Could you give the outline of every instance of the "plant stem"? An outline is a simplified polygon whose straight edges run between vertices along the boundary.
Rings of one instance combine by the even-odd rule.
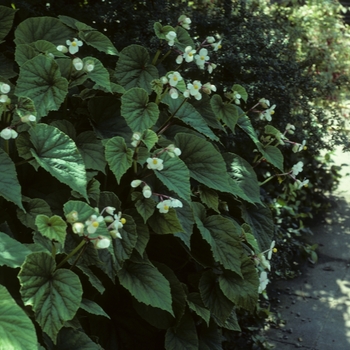
[[[161,51],[159,48],[155,55],[153,59],[151,64],[155,66],[157,62],[159,56],[161,52]]]
[[[75,249],[71,252],[56,266],[56,270],[62,266],[64,264],[74,255],[86,244],[87,244],[87,242],[84,238]]]

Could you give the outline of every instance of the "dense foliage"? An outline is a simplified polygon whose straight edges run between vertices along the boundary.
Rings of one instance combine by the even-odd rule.
[[[33,1],[12,1],[0,9],[2,50],[0,54],[0,137],[0,197],[0,294],[0,348],[12,349],[115,349],[184,348],[193,349],[248,348],[247,331],[269,314],[261,305],[271,273],[271,259],[276,241],[280,254],[274,265],[279,274],[289,275],[289,262],[301,251],[314,258],[314,249],[295,239],[305,231],[303,221],[318,209],[324,191],[334,188],[336,172],[323,164],[318,151],[344,141],[340,126],[339,105],[347,79],[345,65],[338,81],[328,81],[327,66],[315,66],[316,55],[306,49],[308,41],[300,33],[310,33],[299,12],[253,1],[194,2],[190,8],[183,2],[153,1],[121,1],[78,3]],[[326,108],[325,99],[331,91],[334,104]],[[255,337],[255,346],[264,347],[262,339]],[[337,131],[331,141],[328,134],[330,127]],[[344,43],[338,43],[337,53]]]

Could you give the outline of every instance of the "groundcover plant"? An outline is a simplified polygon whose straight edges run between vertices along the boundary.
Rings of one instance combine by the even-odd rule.
[[[273,217],[268,207],[261,201],[260,186],[274,178],[285,178],[298,190],[309,182],[298,175],[304,167],[301,161],[284,170],[282,150],[284,145],[292,145],[296,153],[305,146],[291,140],[295,127],[289,124],[281,131],[268,124],[278,107],[262,96],[251,109],[266,123],[263,136],[256,133],[246,112],[240,108],[240,102],[249,99],[246,90],[238,84],[228,87],[225,93],[219,94],[211,78],[222,44],[220,38],[210,36],[193,39],[188,32],[192,21],[184,14],[179,14],[178,22],[167,25],[155,22],[154,31],[160,50],[151,58],[146,47],[131,44],[118,52],[108,37],[86,24],[67,16],[27,18],[12,28],[16,10],[0,6],[0,40],[15,42],[14,62],[1,53],[0,88],[1,137],[0,160],[0,266],[0,349],[114,349],[118,348],[221,349],[223,340],[222,329],[240,332],[238,310],[255,313],[268,283],[271,255],[275,250]],[[241,156],[227,151],[223,138],[238,129],[247,134],[256,147],[254,165]],[[259,182],[254,168],[262,163],[270,163],[272,175]],[[187,78],[188,66],[198,71],[198,79]],[[115,58],[113,66],[104,63],[104,58],[109,56]]]

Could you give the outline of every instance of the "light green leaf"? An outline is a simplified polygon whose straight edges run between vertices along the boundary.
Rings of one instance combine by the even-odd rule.
[[[57,111],[63,102],[68,92],[68,81],[62,77],[58,65],[52,58],[41,55],[29,60],[20,67],[20,72],[15,91],[16,96],[30,97],[33,100],[39,117],[42,117],[47,115],[49,111]]]
[[[200,278],[199,285],[200,294],[204,304],[210,311],[212,315],[216,317],[220,322],[225,322],[228,318],[233,310],[234,304],[225,296],[221,290],[217,281],[217,277],[210,269],[202,274],[202,277]]]
[[[118,51],[108,37],[101,33],[97,31],[80,31],[78,35],[85,43],[95,48],[100,51],[110,55],[118,55]]]
[[[216,261],[221,263],[225,268],[234,272],[241,276],[241,257],[243,252],[240,240],[240,232],[237,232],[237,226],[230,220],[219,215],[210,216],[204,219],[205,220],[200,219],[201,215],[201,210],[203,210],[203,206],[199,203],[193,203],[193,206],[195,214],[194,216],[196,224],[202,236],[209,244],[213,253],[213,256]]]
[[[121,98],[122,105],[121,106],[121,113],[125,119],[128,125],[133,132],[143,132],[147,129],[151,128],[156,122],[158,118],[159,114],[159,110],[157,104],[153,102],[149,102],[148,93],[144,89],[135,87],[127,91]]]
[[[152,149],[158,140],[158,135],[153,131],[149,129],[148,129],[143,133],[142,140],[142,141],[146,146],[149,152]]]
[[[55,262],[50,254],[43,252],[39,252],[28,255],[18,275],[21,285],[20,291],[25,305],[31,305],[35,314],[36,321],[38,322],[44,332],[56,343],[56,338],[59,331],[63,326],[65,322],[72,319],[78,310],[82,296],[82,287],[78,276],[70,270],[61,269],[55,270],[56,266]]]
[[[175,144],[181,149],[182,153],[180,157],[185,163],[190,171],[191,177],[210,188],[229,193],[230,187],[228,180],[226,166],[223,158],[211,143],[200,137],[191,134],[179,133],[175,137]]]
[[[210,317],[210,312],[205,306],[201,297],[199,293],[194,292],[187,295],[187,303],[190,309],[194,311],[197,315],[203,319],[209,327]]]
[[[34,325],[23,309],[18,305],[4,286],[0,285],[0,349],[7,350],[38,350],[38,342]],[[1,13],[1,6],[0,11]]]
[[[242,266],[241,267],[243,278],[239,276],[235,273],[231,271],[225,270],[224,273],[219,276],[219,284],[221,289],[227,298],[233,302],[237,307],[243,308],[249,311],[253,312],[257,305],[258,298],[259,278],[256,269],[252,260],[247,257],[245,257],[242,262]]]
[[[268,207],[258,204],[255,206],[247,204],[242,204],[241,208],[242,212],[242,216],[245,221],[251,228],[253,233],[259,244],[260,251],[263,251],[269,249],[272,239],[274,231],[274,225],[271,211]]]
[[[132,165],[132,157],[133,153],[131,149],[128,149],[123,137],[117,136],[110,139],[105,145],[105,157],[108,163],[111,170],[114,174],[116,178],[119,184],[121,178]]]
[[[40,214],[51,216],[52,214],[50,207],[47,203],[47,202],[42,199],[38,198],[33,198],[35,199],[23,199],[24,205],[26,212],[21,211],[23,210],[17,209],[17,216],[19,220],[20,220],[22,224],[34,230],[36,229],[35,222],[35,218]]]
[[[55,215],[51,217],[44,215],[38,215],[35,220],[35,223],[38,228],[39,232],[44,236],[49,238],[50,240],[54,240],[59,242],[63,245],[65,241],[67,225],[65,221],[59,216]]]
[[[109,319],[110,319],[109,315],[103,310],[101,306],[94,302],[94,301],[83,298],[81,301],[80,308],[86,311],[91,314],[107,317]]]
[[[77,329],[69,328],[64,326],[60,331],[58,335],[57,342],[57,349],[64,350],[102,350],[101,346],[92,341],[86,334],[86,333]]]
[[[38,40],[45,40],[52,43],[57,46],[60,45],[66,45],[66,40],[71,39],[76,35],[76,31],[75,31],[61,23],[61,21],[55,18],[51,17],[32,17],[25,20],[19,24],[15,32],[15,44],[28,44],[34,42]]]
[[[9,7],[5,6],[0,6],[0,21],[1,25],[0,30],[0,42],[5,38],[10,31],[12,27],[13,20],[17,9],[13,9]]]
[[[249,245],[250,245],[253,250],[255,254],[259,254],[260,252],[259,246],[258,242],[254,236],[250,227],[248,224],[245,223],[241,225],[242,229],[245,239]]]
[[[86,169],[92,169],[100,171],[105,174],[106,162],[104,155],[104,149],[101,141],[97,139],[93,131],[86,131],[79,134],[76,140],[77,146],[83,158],[85,165]]]
[[[32,100],[26,97],[19,97],[18,101],[16,105],[16,112],[20,118],[21,117],[26,116],[26,115],[31,114],[35,116],[37,115],[34,103]]]
[[[145,89],[149,95],[152,91],[151,81],[159,77],[157,68],[150,63],[150,57],[148,51],[144,47],[137,45],[130,45],[125,48],[120,52],[119,59],[117,63],[116,70],[115,74],[119,84],[123,86],[127,90],[134,87],[139,87]]]
[[[260,188],[258,180],[255,172],[253,168],[246,160],[239,156],[235,154],[231,153],[224,153],[223,157],[227,165],[227,170],[229,175],[235,182],[239,187],[242,191],[244,195],[242,198],[252,203],[261,203],[260,196]],[[241,191],[236,195],[241,196]]]
[[[130,293],[133,296],[140,302],[167,311],[174,316],[172,308],[172,301],[169,281],[153,266],[148,263],[134,263],[128,260],[124,265],[122,270],[119,271],[118,275],[119,281],[123,287],[127,289]]]
[[[247,102],[248,96],[248,95],[245,88],[242,86],[238,84],[234,84],[231,89],[231,90],[236,92],[241,95],[241,98],[246,102]]]
[[[171,234],[179,232],[183,232],[183,229],[177,217],[176,210],[172,208],[171,207],[168,213],[160,213],[158,209],[154,211],[154,213],[148,220],[148,224],[153,231],[158,234]]]
[[[169,112],[174,115],[174,117],[179,119],[200,133],[206,136],[212,140],[218,140],[218,138],[208,126],[205,120],[197,110],[188,102],[184,102],[184,97],[180,96],[176,99],[172,99],[168,93],[161,101],[169,106]]]
[[[154,171],[157,178],[171,191],[172,191],[187,202],[190,202],[190,197],[191,193],[190,186],[190,172],[185,164],[180,158],[176,157],[166,157],[163,163],[164,167],[162,171]]]
[[[222,122],[226,124],[231,130],[233,132],[235,131],[235,127],[239,117],[238,111],[235,105],[223,102],[221,96],[217,94],[216,94],[214,95],[213,95],[210,101],[211,105],[213,111]]]
[[[31,149],[31,153],[42,167],[61,182],[67,185],[87,198],[87,194],[86,189],[87,183],[85,167],[82,157],[78,151],[76,144],[65,134],[56,128],[52,126],[44,124],[39,124],[29,130],[30,139],[34,146],[35,150]]]
[[[5,199],[14,203],[20,208],[25,211],[21,201],[21,187],[18,180],[16,171],[15,166],[11,159],[5,151],[0,147],[0,174],[1,172],[0,181],[0,195],[5,198]]]
[[[185,313],[181,320],[179,325],[176,327],[172,327],[168,329],[165,335],[165,350],[176,350],[180,349],[193,350],[198,350],[198,338],[195,324],[190,313]]]
[[[0,232],[0,266],[8,266],[12,268],[16,268],[22,265],[26,257],[31,251],[24,245],[2,232]],[[0,316],[1,318],[1,311]]]

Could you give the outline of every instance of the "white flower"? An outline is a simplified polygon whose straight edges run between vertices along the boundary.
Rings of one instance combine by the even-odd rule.
[[[266,271],[262,271],[259,278],[259,284],[260,282],[258,292],[261,293],[265,290],[267,285],[269,281],[267,277],[267,275]]]
[[[268,251],[268,257],[267,255],[268,260],[271,260],[272,255],[274,247],[275,247],[275,241],[274,239],[271,243],[270,247]]]
[[[217,67],[217,65],[213,63],[209,63],[207,69],[208,69],[208,73],[211,74],[213,70]]]
[[[179,64],[181,64],[183,61],[183,56],[182,55],[178,55],[176,59],[176,63]]]
[[[177,36],[176,32],[172,31],[170,31],[165,35],[167,36],[165,36],[168,42],[169,47],[170,46],[173,46],[176,38]]]
[[[265,255],[261,253],[261,254],[258,255],[258,260],[261,265],[264,269],[268,269],[270,272],[271,266],[269,260],[266,259]]]
[[[196,50],[192,49],[192,47],[191,46],[187,46],[185,49],[184,54],[183,52],[183,57],[187,63],[192,62],[194,58],[194,54],[196,53]]]
[[[96,240],[94,241],[96,249],[105,249],[109,247],[111,242],[112,241],[108,238],[104,236],[98,236]]]
[[[181,154],[181,150],[179,148],[175,147],[175,145],[173,144],[168,145],[166,148],[165,148],[168,153],[171,157],[178,156],[182,155]]]
[[[200,100],[202,96],[200,92],[200,90],[202,86],[201,82],[197,80],[195,80],[192,85],[190,82],[187,86],[187,88],[189,91],[190,95],[195,97],[198,100]]]
[[[25,123],[26,122],[34,122],[36,121],[36,117],[34,115],[28,114],[30,115],[26,115],[22,117],[21,116],[21,121]]]
[[[221,44],[222,40],[220,40],[220,41],[216,43],[212,43],[211,46],[213,47],[213,51],[218,51],[216,50],[221,49],[222,45]]]
[[[304,162],[300,161],[292,167],[292,174],[293,176],[297,176],[299,173],[303,171],[303,163]]]
[[[6,84],[7,83],[0,82],[0,91],[2,94],[6,94],[9,93],[11,88],[10,85]]]
[[[159,209],[160,213],[167,213],[171,207],[171,200],[164,200],[160,202],[159,202],[156,207]]]
[[[114,215],[114,220],[112,224],[108,226],[109,230],[111,227],[112,229],[110,232],[113,238],[117,238],[122,239],[122,237],[119,232],[119,228],[120,230],[126,222],[126,218],[122,218],[122,214],[120,211],[119,213]]]
[[[131,145],[134,147],[137,147],[140,142],[141,138],[141,136],[142,136],[140,132],[135,132],[134,134],[133,132]]]
[[[202,91],[207,94],[211,94],[212,91],[216,92],[215,91],[217,90],[216,86],[211,84],[209,82],[203,85],[202,86]]]
[[[1,137],[6,140],[8,140],[12,138],[15,139],[18,135],[18,133],[14,130],[8,127],[8,128],[3,129],[0,133],[0,137]]]
[[[264,98],[263,98],[259,100],[259,103],[263,106],[261,107],[266,108],[270,107],[270,101]]]
[[[276,106],[275,104],[273,105],[268,109],[267,109],[260,114],[260,119],[262,120],[266,119],[264,120],[270,121],[272,120],[272,116],[275,112],[274,110]]]
[[[173,73],[168,75],[169,82],[170,86],[175,87],[178,83],[179,81],[183,80],[183,79],[180,74],[181,73],[175,72]]]
[[[139,186],[142,182],[142,180],[136,179],[137,180],[133,180],[131,183],[131,187],[135,188]]]
[[[185,15],[181,15],[178,19],[178,23],[184,28],[188,30],[190,29],[191,19]]]
[[[110,215],[114,215],[114,210],[115,212],[116,208],[109,206],[108,205],[105,209],[106,212]]]
[[[170,206],[174,208],[180,207],[181,208],[183,207],[183,203],[179,200],[178,199],[170,198],[171,203]]]
[[[86,227],[87,225],[87,230],[89,234],[91,234],[95,233],[101,222],[104,222],[104,220],[103,216],[98,216],[94,214],[90,216],[90,219],[85,222]]]
[[[76,70],[78,71],[82,70],[84,65],[82,60],[80,58],[76,58],[74,59],[73,60],[73,64]]]
[[[208,52],[208,50],[204,48],[202,48],[199,52],[199,54],[195,55],[196,63],[199,67],[203,69],[205,64],[209,59]]]
[[[215,42],[215,38],[212,36],[208,36],[206,39],[207,42],[211,44]]]
[[[235,101],[235,103],[239,105],[240,103],[239,99],[241,99],[241,95],[236,91],[233,91],[233,97]]]
[[[177,99],[179,95],[177,89],[175,88],[171,88],[169,91],[169,95],[170,95],[172,99]]]
[[[154,158],[148,158],[147,161],[147,168],[149,169],[158,170],[162,170],[163,168],[163,160],[156,157],[152,157]]]
[[[91,73],[94,69],[94,62],[90,60],[86,62],[84,66],[84,70],[89,73],[90,71]]]
[[[83,234],[84,232],[84,227],[85,227],[83,223],[79,222],[75,222],[72,227],[73,232],[79,234]]]
[[[79,51],[79,46],[80,48],[83,44],[84,43],[76,38],[74,38],[73,41],[67,40],[65,44],[69,46],[69,53],[73,55]]]
[[[190,97],[190,92],[188,89],[183,92],[183,96],[186,98]]]
[[[290,134],[294,134],[295,126],[289,123],[288,123],[285,129],[285,131],[289,133]]]
[[[150,198],[152,195],[152,191],[150,187],[151,186],[145,185],[142,190],[143,196],[146,198]]]
[[[309,180],[307,179],[302,180],[304,181],[296,180],[297,189],[300,189],[305,186],[306,188],[309,182]]]
[[[63,53],[67,53],[68,52],[68,48],[66,46],[62,45],[58,45],[56,48],[57,50]]]
[[[7,95],[3,94],[1,95],[0,96],[0,102],[2,103],[6,103],[9,99]]]

